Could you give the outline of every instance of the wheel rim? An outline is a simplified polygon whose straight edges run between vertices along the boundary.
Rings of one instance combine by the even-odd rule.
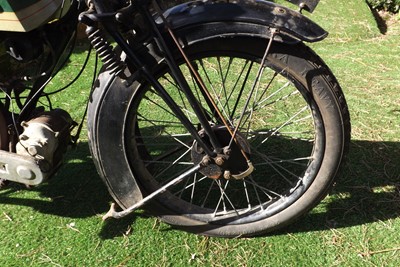
[[[211,179],[206,173],[200,171],[179,185],[162,195],[159,199],[160,203],[176,213],[204,222],[219,224],[240,224],[256,221],[276,214],[294,203],[309,186],[317,174],[323,157],[324,133],[321,117],[316,105],[304,87],[285,71],[276,67],[267,65],[263,71],[261,79],[251,103],[251,108],[245,111],[245,119],[239,129],[249,147],[250,156],[256,170],[248,177],[242,180]],[[127,121],[131,126],[127,128],[126,137],[129,149],[136,152],[130,154],[133,167],[146,190],[151,191],[166,183],[193,165],[193,140],[186,130],[153,89],[143,86],[135,95]],[[209,57],[203,57],[194,61],[199,72],[224,115],[234,127],[238,119],[259,65],[256,58],[245,56],[213,56],[209,53]],[[197,119],[184,96],[168,74],[159,77],[160,81],[196,127],[201,131]],[[207,105],[193,80],[188,79],[200,103]],[[218,121],[207,106],[205,110],[214,126],[218,127]],[[140,156],[141,161],[132,158],[135,153]],[[190,77],[188,70],[182,65],[183,71]]]

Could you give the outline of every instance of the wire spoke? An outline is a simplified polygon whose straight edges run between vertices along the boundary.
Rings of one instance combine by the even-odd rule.
[[[303,161],[309,161],[314,158],[310,156],[308,157],[302,157],[290,159],[285,160],[276,158],[274,158],[267,163],[266,162],[262,162],[254,164],[254,166],[260,166],[272,164],[286,163],[290,163],[302,166],[306,166],[308,165],[300,162]]]
[[[260,145],[266,142],[271,136],[275,135],[278,131],[284,127],[294,123],[296,123],[296,121],[294,121],[293,120],[302,113],[307,110],[308,110],[308,106],[305,106],[302,108],[291,117],[285,122],[283,123],[278,127],[273,130],[260,144]],[[311,115],[310,115],[298,120],[297,121],[301,121],[307,118],[310,118]]]
[[[201,178],[197,178],[198,174],[199,173],[195,173],[194,178],[192,183],[186,185],[181,189],[175,192],[175,194],[182,194],[185,190],[190,189],[191,189],[191,199],[192,201],[194,196],[196,184],[198,184],[207,179],[210,179],[206,176],[202,176]]]
[[[239,213],[230,199],[227,195],[226,193],[226,189],[229,183],[229,180],[226,182],[224,187],[222,187],[221,182],[221,180],[216,180],[216,184],[217,184],[220,190],[221,195],[214,212],[213,217],[214,217],[217,215],[218,209],[221,203],[222,203],[223,207],[223,213],[228,213],[225,201],[225,198],[228,202],[228,203],[232,208],[235,213],[239,216]]]
[[[281,177],[287,182],[291,185],[293,185],[293,181],[289,180],[278,168],[285,172],[291,176],[292,176],[298,180],[302,180],[302,176],[301,178],[300,176],[295,174],[286,168],[280,165],[279,163],[273,162],[265,155],[258,152],[257,153],[265,162],[265,163],[276,171],[279,175]]]
[[[191,136],[187,134],[177,135],[173,135],[169,133],[163,127],[162,132],[166,133],[167,134],[165,135],[170,137],[177,142],[183,146],[184,146],[189,149],[192,147],[188,145],[183,142],[176,137],[189,136]],[[150,120],[149,120],[144,117],[139,113],[138,116],[139,117],[143,119],[143,121],[145,121],[156,127],[158,126],[154,121]],[[160,143],[154,144],[153,142],[153,145],[160,145]],[[153,138],[154,140],[154,135],[153,137],[149,136],[148,138]],[[157,136],[162,136],[161,134]],[[143,137],[142,135],[139,137]],[[145,135],[144,137],[146,137]]]
[[[156,178],[158,178],[159,177],[173,167],[179,163],[179,161],[191,151],[191,147],[190,149],[188,149],[180,156],[175,160],[169,163],[171,164],[156,175],[153,176]],[[192,165],[193,165],[192,161],[191,164]],[[170,180],[166,181],[166,182],[170,182],[168,181]],[[184,165],[186,165],[185,163]]]
[[[252,185],[259,190],[269,198],[269,200],[275,199],[274,198],[274,197],[270,195],[274,195],[279,198],[280,198],[284,197],[282,195],[272,190],[266,188],[260,185],[250,176],[247,180],[246,178],[246,182]]]

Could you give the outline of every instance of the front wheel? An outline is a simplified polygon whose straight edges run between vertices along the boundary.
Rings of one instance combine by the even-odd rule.
[[[278,229],[290,223],[318,204],[330,188],[348,145],[350,133],[350,120],[343,94],[334,76],[320,58],[302,43],[291,45],[273,43],[265,63],[260,65],[268,41],[264,39],[237,35],[227,38],[215,36],[207,39],[207,31],[201,29],[195,32],[200,41],[188,45],[185,50],[215,102],[232,129],[238,128],[237,140],[250,159],[255,169],[252,173],[241,179],[225,179],[223,174],[227,171],[240,173],[248,165],[236,151],[229,157],[227,167],[221,169],[213,163],[203,168],[155,199],[157,203],[156,215],[166,222],[186,231],[205,235],[226,237],[251,236]],[[125,141],[123,150],[132,172],[144,192],[150,193],[192,167],[202,159],[204,154],[187,130],[153,87],[142,81],[136,81],[130,88],[131,95],[123,116],[120,138]],[[183,59],[177,57],[180,67],[208,119],[212,129],[222,145],[228,146],[230,141],[230,131],[220,120],[193,78]],[[181,90],[173,80],[166,65],[161,63],[154,67],[154,75],[203,137],[204,132],[194,111]],[[113,94],[107,87],[107,97]]]

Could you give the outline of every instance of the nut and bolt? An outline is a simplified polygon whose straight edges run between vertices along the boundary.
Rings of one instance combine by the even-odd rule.
[[[225,155],[229,156],[231,153],[231,149],[227,147],[224,147],[223,152]]]
[[[201,161],[201,165],[206,166],[208,166],[211,162],[211,161],[210,157],[206,156],[205,155]]]
[[[223,176],[226,180],[229,180],[231,178],[231,174],[229,170],[225,170]]]
[[[215,158],[215,163],[220,166],[224,164],[225,161],[223,157],[218,156],[218,157]]]

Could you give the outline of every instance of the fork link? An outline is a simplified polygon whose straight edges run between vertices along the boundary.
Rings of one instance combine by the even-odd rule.
[[[86,31],[89,40],[97,52],[103,63],[106,69],[112,73],[122,78],[126,78],[124,72],[126,65],[114,51],[112,46],[108,43],[103,34],[101,30],[95,26],[91,25],[90,27],[88,24]]]

